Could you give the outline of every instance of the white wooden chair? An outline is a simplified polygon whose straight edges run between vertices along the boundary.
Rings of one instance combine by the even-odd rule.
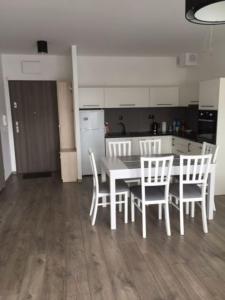
[[[123,141],[112,141],[108,142],[108,152],[110,157],[127,156],[131,156],[131,141],[129,140],[125,140]],[[128,185],[135,184],[140,184],[140,180],[139,178],[136,178],[132,179],[126,179],[125,181]],[[119,210],[121,213],[122,209],[122,205],[119,205]]]
[[[204,155],[208,154],[212,154],[212,160],[211,162],[215,164],[217,160],[217,156],[219,147],[216,145],[205,142],[203,142],[202,149],[202,153],[200,154]],[[194,217],[195,213],[195,203],[192,204],[192,209],[191,216]],[[214,211],[216,211],[215,201],[214,200],[213,207]]]
[[[167,235],[169,236],[171,235],[169,214],[169,186],[170,182],[171,172],[173,161],[173,156],[169,156],[165,157],[159,157],[151,158],[141,157],[141,186],[135,186],[130,188],[131,196],[131,219],[133,223],[135,220],[135,206],[142,214],[142,234],[143,238],[146,238],[146,206],[151,205],[164,205],[165,211],[165,219]]]
[[[184,203],[192,203],[192,207],[196,202],[201,202],[202,216],[203,226],[203,230],[206,234],[208,231],[207,225],[206,210],[206,190],[210,164],[212,157],[211,153],[207,155],[180,156],[180,167],[179,182],[171,184],[170,189],[170,196],[175,198],[178,205],[172,202],[170,203],[180,211],[180,234],[184,236],[184,214],[183,209]]]
[[[212,163],[214,163],[215,164],[217,159],[218,149],[219,147],[216,145],[205,142],[203,142],[202,151],[202,155],[211,154],[212,154]]]
[[[108,202],[103,201],[103,199],[106,199],[109,195],[110,197],[110,191],[109,184],[106,182],[99,182],[96,164],[95,159],[93,152],[89,149],[89,156],[92,170],[93,174],[93,193],[91,206],[90,211],[90,216],[92,216],[92,226],[96,225],[95,224],[97,213],[98,207],[101,206],[105,207],[106,205],[110,205],[110,201]],[[116,200],[116,204],[124,204],[125,207],[124,212],[124,222],[127,223],[128,221],[128,200],[129,188],[123,180],[118,180],[116,183],[116,195],[117,195],[121,196],[117,202]]]
[[[148,156],[156,154],[161,154],[161,139],[149,139],[147,140],[140,140],[139,143],[140,155],[143,156]]]
[[[112,141],[108,142],[108,152],[110,157],[126,156],[130,156],[131,154],[131,141],[129,140],[125,141]]]
[[[143,156],[150,156],[156,154],[161,154],[161,139],[148,139],[146,140],[139,140],[139,147],[140,155]],[[159,205],[158,210],[158,218],[161,219],[162,219],[162,205]]]

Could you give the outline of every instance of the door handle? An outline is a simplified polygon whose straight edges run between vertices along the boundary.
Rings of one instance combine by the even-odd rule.
[[[18,135],[20,131],[19,128],[19,122],[17,121],[16,120],[15,125],[16,132]]]

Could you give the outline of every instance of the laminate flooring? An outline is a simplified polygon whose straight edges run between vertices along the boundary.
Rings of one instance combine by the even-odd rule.
[[[147,212],[147,240],[142,239],[141,230],[141,216],[137,211],[135,223],[123,224],[123,213],[117,213],[117,231],[111,231],[109,225],[109,208],[100,208],[97,217],[96,226],[92,227],[90,222],[89,211],[92,189],[92,183],[91,178],[85,178],[82,184],[74,183],[62,184],[57,177],[30,179],[24,180],[16,176],[12,176],[3,192],[0,193],[0,300],[22,300],[29,299],[48,300],[96,299],[109,300],[113,299],[117,300],[148,299],[152,300],[167,299],[194,299],[225,299],[225,197],[216,197],[217,212],[214,220],[209,222],[209,234],[203,234],[200,209],[196,209],[196,216],[193,220],[189,216],[185,216],[185,234],[182,238],[179,233],[179,213],[174,208],[170,209],[172,236],[168,238],[166,234],[164,221],[157,220],[157,207],[150,207]]]

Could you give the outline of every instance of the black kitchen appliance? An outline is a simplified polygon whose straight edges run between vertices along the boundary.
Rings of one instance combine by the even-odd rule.
[[[155,121],[153,121],[151,127],[153,135],[157,135],[159,130],[159,123],[158,123]]]
[[[213,110],[208,111],[204,110],[200,110],[198,114],[198,141],[201,142],[206,142],[215,144],[216,142],[217,121],[217,111]]]

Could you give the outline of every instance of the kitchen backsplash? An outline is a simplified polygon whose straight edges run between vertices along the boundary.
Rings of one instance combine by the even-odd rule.
[[[167,127],[172,124],[174,120],[183,121],[188,128],[195,132],[197,131],[197,123],[198,111],[197,107],[180,107],[158,108],[115,108],[105,109],[105,122],[109,123],[110,132],[117,133],[121,132],[121,126],[117,123],[122,122],[125,124],[127,132],[145,132],[151,130],[151,125],[153,121],[151,118],[153,115],[156,122],[160,123],[164,121],[167,122]]]

